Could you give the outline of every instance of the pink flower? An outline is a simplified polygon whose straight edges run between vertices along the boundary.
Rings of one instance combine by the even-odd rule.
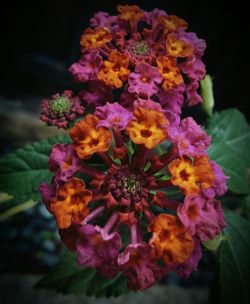
[[[42,200],[47,210],[50,211],[50,206],[52,198],[56,195],[56,191],[58,186],[56,182],[54,177],[50,186],[47,182],[42,183],[39,187],[39,191],[41,195]]]
[[[173,89],[166,91],[162,89],[160,90],[158,94],[159,102],[164,110],[165,111],[165,115],[169,121],[172,126],[174,126],[179,125],[180,121],[181,108],[182,108],[184,101],[183,93],[185,90],[185,86],[183,85],[179,85],[179,86]]]
[[[141,63],[135,67],[135,72],[131,73],[128,79],[129,86],[127,90],[131,93],[136,93],[139,95],[150,97],[156,93],[159,89],[158,84],[162,82],[162,77],[157,69],[146,63]]]
[[[100,106],[105,104],[107,101],[112,102],[113,100],[113,96],[111,87],[105,85],[103,82],[99,81],[90,81],[89,83],[88,81],[89,87],[89,88],[80,92],[79,95],[85,102],[88,106],[95,108],[96,106]]]
[[[185,263],[178,265],[177,269],[176,269],[178,274],[183,277],[189,277],[192,272],[197,270],[198,264],[202,256],[202,252],[199,240],[197,239],[194,240],[195,244],[195,247],[193,251]]]
[[[51,100],[44,100],[41,105],[41,112],[40,119],[45,122],[49,125],[55,126],[66,129],[71,121],[73,121],[77,118],[83,115],[84,111],[84,107],[82,105],[78,96],[73,96],[73,92],[69,90],[65,90],[62,95],[58,94],[53,95]]]
[[[157,9],[156,7],[153,11],[149,12],[145,12],[145,21],[149,24],[151,25],[155,23],[158,24],[159,24],[159,21],[160,17],[165,16],[167,16],[167,13],[165,11]]]
[[[181,40],[193,46],[194,50],[194,55],[185,59],[182,63],[178,65],[181,69],[183,73],[184,73],[189,77],[189,82],[186,86],[187,103],[190,106],[196,105],[202,102],[202,98],[197,92],[199,85],[199,80],[203,79],[206,73],[205,65],[203,63],[200,59],[204,52],[206,47],[206,43],[203,39],[199,39],[195,33],[191,32],[186,32],[181,30],[175,34],[176,38]]]
[[[207,155],[206,149],[207,149],[211,142],[211,137],[207,136],[205,132],[201,128],[195,121],[192,117],[187,117],[182,120],[179,127],[173,127],[169,129],[168,133],[171,140],[176,144],[178,151],[179,156],[181,157],[184,155],[190,156],[203,155]]]
[[[184,203],[179,205],[177,211],[178,216],[180,220],[183,224],[189,231],[191,235],[197,236],[200,240],[205,241],[213,239],[216,235],[220,233],[222,229],[226,227],[224,219],[223,211],[220,201],[211,199],[209,200],[199,195],[195,194],[192,194],[185,197]]]
[[[156,264],[156,259],[154,258],[153,249],[146,243],[138,243],[136,244],[131,244],[126,247],[123,253],[120,254],[118,258],[118,264],[120,268],[124,273],[128,280],[128,287],[134,290],[143,290],[150,287],[156,282],[165,274],[166,270],[162,268]]]
[[[118,21],[118,17],[116,16],[110,16],[108,13],[104,12],[99,12],[93,15],[95,16],[90,19],[90,23],[91,27],[105,27],[109,29],[111,29],[113,23],[117,23]]]
[[[72,144],[67,145],[63,144],[55,144],[52,149],[48,163],[50,171],[56,173],[56,180],[59,181],[66,181],[70,179],[80,168],[81,164],[80,163],[80,159],[78,158],[74,148]]]
[[[127,110],[116,102],[117,103],[110,104],[112,103],[107,102],[105,106],[99,107],[97,107],[95,112],[94,114],[99,118],[98,127],[115,128],[120,130],[124,130],[129,122],[133,119],[133,116],[131,112]]]
[[[155,110],[159,112],[163,112],[164,114],[164,111],[159,103],[152,101],[154,100],[148,99],[143,99],[139,98],[134,101],[134,109],[138,108],[139,107],[140,107],[151,110]]]
[[[91,50],[85,50],[79,62],[72,64],[70,68],[69,69],[70,73],[73,75],[75,81],[80,82],[84,82],[97,79],[97,74],[98,76],[99,69],[102,63],[102,57],[100,56],[98,51],[94,49],[89,49]]]
[[[183,30],[178,30],[180,31],[175,33],[176,38],[182,40],[188,44],[192,45],[194,49],[194,55],[199,58],[203,55],[206,48],[206,44],[205,40],[201,39],[198,38],[195,32],[187,32]]]
[[[210,161],[213,171],[215,178],[214,182],[211,188],[205,189],[204,188],[203,193],[207,198],[211,199],[215,197],[216,195],[221,196],[227,191],[227,181],[229,177],[225,176],[224,172],[223,171],[219,165],[214,161]]]
[[[106,227],[103,228],[89,224],[83,224],[78,228],[79,234],[79,238],[76,245],[77,251],[77,260],[79,264],[85,266],[89,267],[94,268],[100,267],[108,263],[116,263],[117,258],[121,247],[121,240],[120,235],[116,232],[109,233],[109,229]]]
[[[197,91],[199,87],[199,82],[195,80],[191,80],[186,86],[186,90],[187,102],[189,106],[193,106],[202,103],[202,98],[197,92]]]
[[[190,79],[196,80],[200,80],[203,79],[206,73],[206,71],[204,63],[199,59],[194,56],[192,56],[179,65],[179,66],[184,74],[185,73]]]

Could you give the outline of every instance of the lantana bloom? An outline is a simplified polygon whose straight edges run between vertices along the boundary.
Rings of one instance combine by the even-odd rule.
[[[54,174],[51,184],[42,184],[40,188],[43,200],[48,210],[54,216],[62,240],[69,250],[76,252],[76,258],[79,265],[95,269],[102,275],[108,278],[112,278],[122,271],[128,281],[128,287],[134,290],[142,290],[150,287],[171,271],[175,271],[182,276],[188,276],[196,269],[201,256],[201,241],[210,240],[220,234],[225,225],[222,209],[219,200],[214,196],[224,191],[223,174],[218,165],[208,159],[207,155],[200,155],[199,150],[186,148],[186,155],[181,157],[177,143],[168,136],[170,125],[160,106],[153,109],[139,106],[132,113],[115,103],[96,109],[96,114],[87,116],[76,123],[70,131],[72,142],[66,145],[55,145],[49,158],[50,169]],[[171,198],[167,193],[173,186],[183,193],[178,200]],[[122,235],[124,225],[130,233],[129,241],[125,246]],[[206,197],[204,192],[210,189],[214,193],[213,198]],[[158,156],[156,148],[160,144],[165,151]],[[98,167],[94,166],[94,159],[99,159]],[[192,147],[193,141],[187,140],[186,144]],[[121,115],[120,119],[112,119]]]
[[[201,60],[206,47],[205,41],[192,32],[188,32],[188,22],[174,15],[169,15],[164,11],[156,9],[150,12],[145,11],[136,5],[117,5],[118,15],[110,15],[105,12],[98,12],[90,21],[90,27],[84,30],[80,40],[82,56],[78,62],[72,64],[70,70],[76,82],[83,82],[87,85],[82,96],[84,104],[90,105],[93,109],[100,105],[99,98],[93,95],[99,95],[99,85],[106,86],[112,90],[113,98],[127,108],[134,111],[134,103],[138,98],[149,99],[158,103],[164,102],[160,96],[162,90],[170,96],[175,96],[170,103],[165,103],[165,114],[174,116],[170,121],[176,123],[178,113],[172,111],[174,104],[181,108],[184,103],[184,97],[189,106],[195,105],[203,101],[198,92],[199,82],[205,75],[205,66]],[[127,93],[131,95],[129,99],[121,97]],[[183,99],[182,104],[178,101]],[[96,89],[92,90],[94,85]]]

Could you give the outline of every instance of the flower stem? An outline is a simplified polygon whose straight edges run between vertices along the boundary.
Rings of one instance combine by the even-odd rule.
[[[118,219],[118,212],[115,212],[109,219],[105,225],[103,229],[104,229],[104,231],[108,234],[117,221]]]
[[[86,224],[94,219],[102,213],[103,213],[104,209],[105,211],[105,206],[101,206],[97,208],[93,211],[84,219],[82,223],[85,224]]]

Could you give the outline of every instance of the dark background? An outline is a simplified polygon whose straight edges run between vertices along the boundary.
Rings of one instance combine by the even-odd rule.
[[[79,59],[80,52],[79,41],[80,35],[87,26],[90,18],[96,11],[106,11],[115,15],[117,4],[136,4],[149,11],[155,8],[163,9],[169,14],[174,14],[187,20],[189,24],[189,31],[195,31],[199,37],[206,40],[208,47],[203,58],[207,67],[207,72],[214,78],[214,91],[216,103],[216,109],[223,109],[236,106],[250,118],[248,105],[249,97],[248,91],[249,85],[249,54],[248,41],[250,36],[249,23],[249,11],[247,7],[247,1],[191,1],[156,1],[128,1],[64,0],[58,1],[9,1],[1,6],[1,36],[0,59],[1,63],[0,84],[0,95],[9,98],[18,98],[29,99],[35,96],[48,96],[58,91],[68,88],[78,89],[78,86],[74,84],[67,68],[75,61]]]

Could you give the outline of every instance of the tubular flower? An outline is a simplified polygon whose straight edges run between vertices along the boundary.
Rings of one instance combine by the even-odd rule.
[[[171,181],[173,185],[178,186],[182,189],[185,195],[193,193],[199,193],[201,190],[210,188],[213,184],[215,177],[213,172],[212,167],[207,157],[203,156],[195,156],[193,163],[190,158],[184,157],[176,159],[171,162],[168,167],[171,174]]]
[[[79,223],[85,218],[89,211],[87,206],[89,202],[90,202],[92,198],[92,194],[90,190],[85,189],[85,183],[81,180],[77,178],[73,178],[67,182],[62,186],[58,189],[57,194],[51,201],[50,210],[53,215],[54,215],[59,229],[64,229],[70,227],[73,220],[75,223]]]
[[[102,81],[107,85],[112,86],[110,87],[120,88],[123,84],[123,80],[124,82],[127,78],[129,74],[130,70],[128,69],[127,69],[129,62],[127,56],[116,51],[111,53],[108,59],[109,60],[104,61],[102,66],[101,67],[98,75],[98,79]]]
[[[96,126],[100,127],[100,126],[108,128],[112,127],[116,128],[120,130],[124,130],[129,122],[129,121],[133,119],[133,116],[131,112],[127,110],[116,102],[112,104],[108,102],[105,106],[96,108],[95,114],[99,119],[98,125]]]
[[[70,131],[70,135],[73,141],[78,157],[82,158],[82,159],[90,157],[93,153],[98,152],[104,152],[108,150],[111,139],[111,135],[110,131],[103,127],[97,127],[99,120],[96,116],[88,114],[84,120],[78,122]]]
[[[163,81],[162,88],[167,91],[172,89],[184,83],[184,81],[180,72],[180,70],[176,65],[176,60],[173,58],[169,58],[162,56],[161,56],[156,59],[158,67],[159,70],[163,78]]]
[[[167,31],[175,31],[181,28],[185,30],[188,26],[188,24],[184,19],[180,18],[175,15],[170,15],[168,16],[161,16],[160,18],[160,22]]]
[[[89,49],[87,49],[81,58],[78,63],[74,63],[70,68],[69,70],[73,76],[75,81],[80,82],[85,82],[91,80],[95,80],[97,77],[99,70],[100,67],[102,63],[102,58],[99,54],[97,50],[93,49],[87,50]]]
[[[60,144],[55,144],[52,149],[49,160],[48,164],[50,171],[56,173],[55,178],[59,181],[66,181],[68,180],[79,170],[80,166],[80,162],[78,157],[77,156],[72,144],[68,145]]]
[[[143,19],[144,15],[144,11],[141,9],[136,5],[119,5],[118,4],[117,9],[120,14],[119,13],[119,17],[121,20],[132,21],[137,21]]]
[[[133,112],[135,119],[130,122],[126,129],[132,141],[138,144],[143,144],[146,148],[150,149],[154,147],[158,144],[163,141],[167,138],[167,130],[166,130],[169,125],[169,123],[165,116],[160,112],[154,110],[150,110],[139,107]]]
[[[206,156],[207,154],[206,150],[211,142],[211,137],[207,136],[200,126],[196,123],[194,119],[190,117],[187,117],[182,120],[179,126],[173,127],[169,130],[169,136],[178,149],[178,153],[181,158],[184,155],[191,157],[198,155],[202,155]]]
[[[155,255],[152,248],[146,243],[139,243],[137,244],[132,244],[128,245],[123,253],[119,255],[118,263],[129,281],[128,287],[135,290],[143,290],[153,285],[166,271],[164,268],[160,267],[156,264],[156,260]]]
[[[206,46],[204,40],[198,38],[195,34],[187,31],[187,22],[174,15],[167,15],[164,11],[156,9],[150,12],[145,11],[135,5],[117,5],[118,15],[110,15],[105,12],[98,12],[90,21],[90,27],[85,30],[80,40],[82,55],[81,59],[69,68],[75,80],[91,85],[91,103],[87,100],[89,96],[85,94],[81,96],[91,107],[100,106],[98,85],[102,84],[110,87],[117,101],[124,105],[122,101],[124,94],[129,93],[131,97],[127,102],[128,108],[134,111],[133,104],[138,97],[146,100],[150,98],[155,102],[159,102],[159,94],[162,88],[174,96],[177,89],[179,95],[186,98],[187,104],[191,106],[203,101],[197,92],[200,80],[204,77],[205,67],[201,60]],[[96,84],[96,99],[93,89],[93,80]],[[171,112],[166,103],[166,114]],[[140,26],[141,22],[145,22],[145,26]],[[88,86],[84,92],[89,92]],[[177,98],[173,102],[179,103]],[[117,87],[123,90],[116,91]],[[109,102],[113,99],[109,97]]]
[[[94,226],[89,224],[84,224],[78,228],[80,237],[77,243],[77,259],[79,264],[82,265],[94,268],[100,267],[108,263],[116,262],[119,254],[119,250],[121,247],[121,240],[120,236],[117,232],[109,233],[106,228],[102,228],[98,226]]]
[[[81,37],[80,43],[81,45],[82,46],[87,49],[95,48],[99,48],[108,42],[109,42],[112,40],[112,36],[108,29],[104,28],[98,28],[94,30],[90,28],[87,28]]]
[[[193,55],[194,49],[192,45],[180,39],[177,39],[174,33],[170,33],[172,34],[169,34],[166,42],[166,46],[167,54],[170,56],[176,57],[180,57],[184,58],[186,57],[190,57]]]
[[[149,97],[150,97],[155,94],[158,90],[158,89],[157,85],[162,82],[162,78],[160,74],[157,69],[152,67],[146,63],[142,63],[142,64],[137,65],[135,69],[135,73],[131,73],[128,80],[129,84],[128,91],[131,93],[136,93],[139,95],[145,95]]]
[[[180,219],[184,226],[187,228],[191,235],[195,235],[199,237],[203,241],[211,240],[220,233],[221,229],[225,228],[226,226],[223,213],[220,202],[212,199],[213,200],[206,199],[205,197],[195,194],[193,194],[186,197],[183,204],[179,205],[177,212]]]
[[[194,248],[194,244],[193,240],[191,236],[186,229],[181,223],[176,216],[171,215],[167,214],[159,214],[156,218],[153,224],[149,225],[149,229],[153,234],[150,243],[155,249],[160,257],[162,257],[165,264],[172,263],[176,263],[180,264],[185,262],[188,258],[192,252]]]

